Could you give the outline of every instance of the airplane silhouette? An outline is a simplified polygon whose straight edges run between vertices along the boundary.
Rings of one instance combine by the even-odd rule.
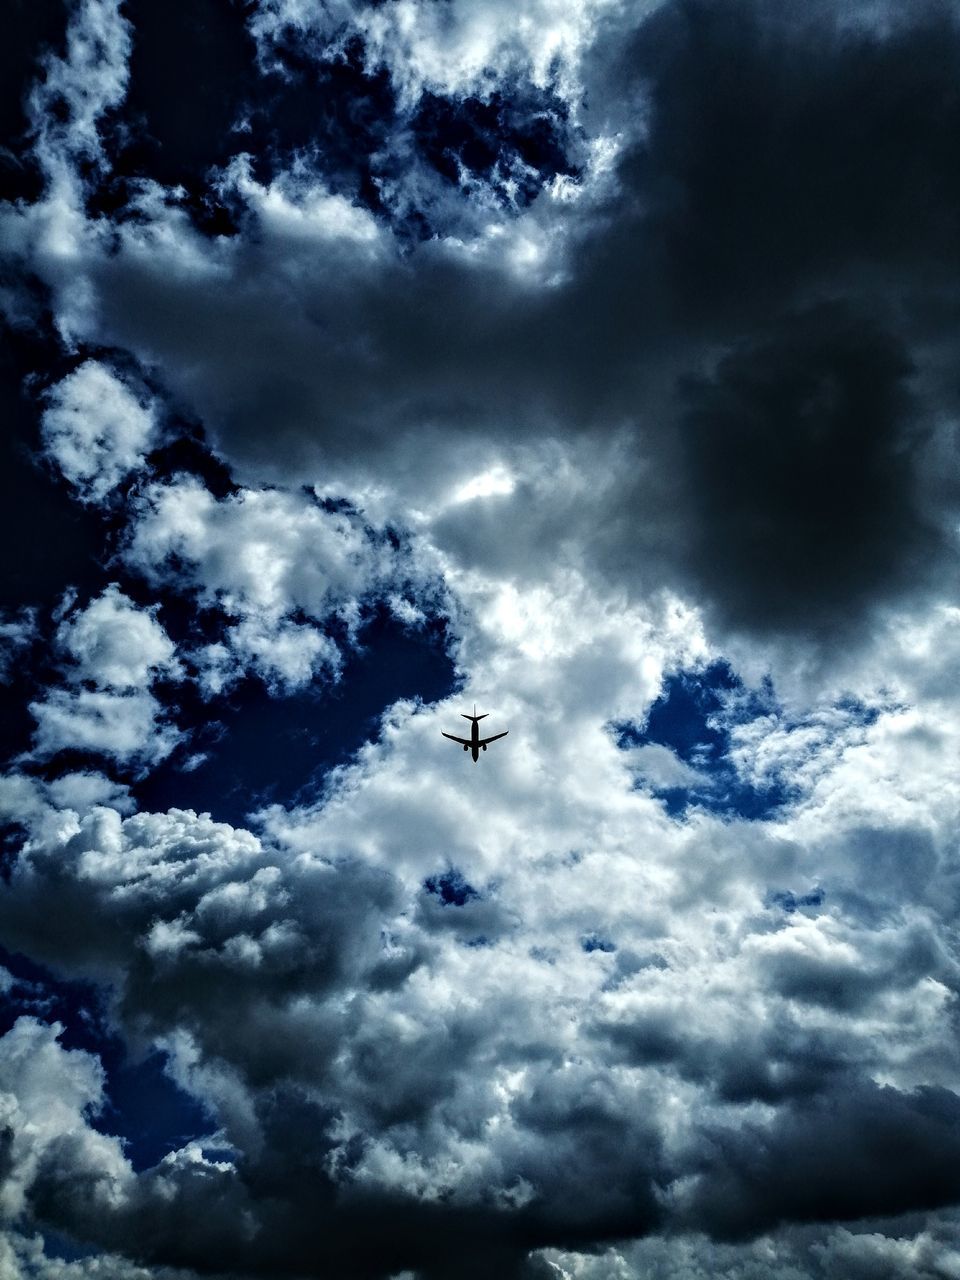
[[[465,751],[471,751],[474,762],[478,760],[480,750],[486,751],[487,744],[505,736],[510,731],[505,731],[484,739],[479,738],[479,720],[486,718],[489,713],[476,714],[476,709],[474,705],[474,715],[461,713],[462,717],[472,721],[471,739],[467,740],[445,732],[441,730],[442,735],[462,745]]]

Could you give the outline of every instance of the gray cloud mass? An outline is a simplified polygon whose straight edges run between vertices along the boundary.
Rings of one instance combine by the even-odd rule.
[[[0,1275],[5,1280],[487,1280],[941,1280],[960,1272],[960,1056],[957,1042],[960,760],[956,338],[960,292],[960,21],[952,4],[547,0],[412,0],[173,5],[163,32],[135,0],[69,0],[59,41],[30,46],[15,191],[0,206],[4,323],[50,359],[22,376],[34,434],[19,452],[103,537],[91,572],[0,614],[5,758],[0,785]],[[201,771],[246,714],[259,769],[277,774],[272,791],[236,782],[241,816],[223,822],[227,784]],[[401,694],[402,637],[441,636],[451,683],[428,696]],[[475,765],[441,737],[474,700],[506,736]],[[230,53],[201,88],[156,89],[171,65],[207,59],[214,32]],[[377,707],[336,751],[351,679],[368,679]],[[324,766],[285,786],[293,735],[325,750]],[[132,1103],[118,1082],[158,1062],[160,1083]],[[176,798],[192,774],[212,779],[201,807]],[[139,1123],[167,1153],[142,1157]]]

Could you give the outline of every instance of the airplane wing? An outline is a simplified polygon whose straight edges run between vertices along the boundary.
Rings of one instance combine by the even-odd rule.
[[[478,745],[482,746],[497,740],[507,735],[509,731],[503,731],[503,732],[481,740],[479,741]]]
[[[472,745],[469,741],[451,734],[441,731],[442,735],[462,745],[467,746]]]

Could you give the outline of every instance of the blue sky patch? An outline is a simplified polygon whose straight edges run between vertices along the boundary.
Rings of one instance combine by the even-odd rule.
[[[669,749],[684,764],[700,776],[686,785],[665,785],[654,789],[672,817],[683,817],[692,805],[721,814],[753,820],[767,818],[791,797],[785,785],[778,782],[761,789],[740,778],[731,756],[733,726],[780,711],[769,681],[756,690],[748,689],[726,661],[718,660],[702,670],[680,671],[666,678],[660,695],[652,705],[644,724],[615,723],[618,745],[625,749],[655,744]]]
[[[607,953],[613,953],[616,949],[615,944],[610,940],[595,933],[591,933],[581,938],[581,946],[583,951],[589,953],[596,951]]]
[[[821,887],[817,886],[805,894],[796,894],[790,890],[771,891],[767,896],[766,903],[769,908],[778,907],[787,914],[792,914],[805,908],[816,908],[823,904],[826,894]]]
[[[463,906],[471,900],[478,900],[481,896],[475,888],[469,884],[458,869],[452,868],[445,873],[425,879],[424,886],[428,892],[438,897],[444,906]]]
[[[90,1258],[99,1256],[102,1252],[99,1247],[76,1241],[66,1234],[47,1228],[41,1232],[44,1244],[44,1252],[47,1257],[58,1259],[65,1262],[75,1262]]]
[[[195,732],[185,752],[177,753],[135,784],[132,793],[142,809],[161,812],[172,806],[211,811],[214,819],[241,826],[250,812],[271,803],[294,804],[304,793],[318,789],[327,770],[347,761],[360,746],[377,735],[379,716],[398,699],[419,699],[428,705],[455,692],[457,680],[442,623],[410,629],[380,610],[375,612],[362,632],[362,650],[347,652],[342,677],[336,685],[312,687],[288,696],[273,696],[259,679],[246,679],[224,699],[210,703],[182,688],[179,724]],[[184,758],[195,753],[207,753],[201,765],[184,773]]]

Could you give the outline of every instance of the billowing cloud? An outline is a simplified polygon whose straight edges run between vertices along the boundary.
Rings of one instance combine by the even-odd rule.
[[[77,665],[73,672],[77,678],[91,681],[101,688],[122,689],[144,687],[159,673],[175,674],[175,647],[151,611],[138,609],[113,583],[100,597],[62,623],[58,632],[58,643]]]
[[[134,1207],[101,1220],[95,1240],[145,1261],[199,1266],[206,1257],[268,1275],[314,1256],[357,1259],[375,1275],[403,1266],[426,1275],[469,1274],[460,1261],[464,1237],[483,1266],[514,1267],[529,1247],[568,1248],[669,1226],[730,1240],[801,1223],[932,1210],[952,1201],[956,1058],[950,1016],[957,974],[949,949],[952,809],[942,804],[952,750],[916,739],[916,756],[902,754],[907,728],[898,707],[853,730],[838,712],[832,757],[776,825],[699,812],[678,824],[635,782],[631,756],[604,727],[635,697],[647,704],[658,690],[656,666],[643,693],[632,693],[641,653],[671,634],[667,617],[609,613],[603,628],[569,581],[545,604],[551,631],[503,603],[465,636],[476,681],[515,690],[501,712],[515,756],[489,754],[461,778],[438,731],[459,705],[428,714],[397,707],[375,745],[331,778],[327,795],[303,811],[272,809],[261,837],[185,813],[121,817],[108,808],[41,819],[0,903],[4,936],[65,976],[110,984],[115,1022],[133,1041],[164,1044],[179,1084],[204,1100],[233,1155],[199,1158],[215,1206],[203,1228],[171,1244],[151,1180],[163,1178],[175,1205],[190,1185],[179,1163],[142,1176]],[[373,1213],[390,1223],[389,1248],[362,1241],[360,1226]],[[54,893],[72,926],[44,939],[41,921]],[[696,626],[676,616],[670,652],[697,651]],[[240,1246],[226,1223],[239,1206],[256,1229]],[[878,1163],[882,1143],[905,1144],[913,1164]],[[836,1163],[832,1135],[847,1126],[846,1164]],[[306,1215],[306,1205],[337,1201],[340,1210]],[[900,752],[900,779],[891,793],[889,762]],[[753,734],[783,732],[768,713]],[[829,1183],[813,1172],[826,1162],[838,1171]]]
[[[108,1211],[123,1194],[124,1176],[128,1171],[117,1141],[95,1132],[88,1123],[88,1112],[99,1109],[103,1101],[103,1071],[98,1061],[86,1053],[61,1049],[57,1042],[58,1026],[46,1026],[31,1018],[22,1018],[0,1040],[0,1097],[3,1101],[4,1172],[0,1202],[0,1217],[9,1224],[20,1216],[28,1200],[58,1186],[86,1203],[90,1212]]]
[[[124,692],[81,689],[53,689],[42,700],[29,704],[37,723],[34,752],[40,759],[71,750],[103,754],[121,762],[155,763],[166,758],[181,739],[180,733],[167,722],[163,707],[148,691]]]
[[[171,483],[150,485],[133,505],[133,517],[123,553],[125,563],[152,583],[194,588],[201,603],[218,609],[230,620],[222,637],[196,654],[203,686],[215,694],[250,670],[276,688],[296,689],[321,676],[337,678],[341,659],[340,647],[322,627],[336,622],[347,639],[354,639],[364,605],[375,599],[385,600],[405,622],[424,618],[420,603],[436,603],[441,590],[427,554],[417,559],[390,529],[373,529],[350,503],[331,501],[317,493],[241,488],[219,500],[195,478],[179,475]]]
[[[47,392],[42,424],[44,441],[50,456],[84,502],[100,502],[131,472],[143,464],[144,456],[156,439],[155,415],[152,406],[143,404],[117,376],[101,363],[90,359]]]
[[[560,441],[570,466],[595,468],[597,433],[621,446],[613,481],[595,474],[606,520],[600,533],[589,503],[571,533],[598,567],[630,583],[668,582],[718,601],[723,619],[748,628],[813,631],[860,618],[873,601],[911,589],[917,564],[935,566],[952,536],[936,454],[949,447],[950,421],[931,417],[930,396],[948,394],[940,348],[925,326],[929,272],[956,288],[948,209],[953,208],[949,113],[931,116],[960,45],[954,25],[931,7],[885,31],[838,24],[826,12],[808,23],[780,24],[762,7],[678,12],[667,6],[620,42],[614,74],[633,88],[637,117],[571,201],[565,187],[551,188],[522,216],[494,211],[470,232],[442,233],[408,253],[373,215],[330,193],[321,178],[296,166],[266,185],[235,164],[223,180],[240,207],[240,234],[210,240],[193,230],[173,196],[143,189],[137,218],[116,228],[109,255],[92,245],[75,263],[96,304],[84,331],[90,338],[129,346],[195,408],[232,459],[254,472],[374,492],[387,476],[408,517],[526,442]],[[912,95],[891,141],[868,77],[874,73]],[[885,197],[893,144],[924,170],[895,203]],[[507,512],[539,491],[535,480],[501,508]],[[774,84],[768,77],[774,47],[787,68]],[[889,262],[896,289],[880,284],[877,265]],[[853,118],[856,130],[827,129],[822,121]],[[696,96],[707,83],[718,98],[708,109]],[[791,175],[801,173],[804,204],[797,202]],[[778,137],[796,139],[789,163]],[[718,57],[737,74],[714,74]]]
[[[59,649],[71,661],[66,671],[69,687],[53,687],[29,707],[37,723],[33,755],[42,759],[70,750],[110,756],[116,761],[147,765],[165,759],[182,737],[149,687],[161,675],[174,679],[181,674],[174,646],[155,617],[155,610],[141,610],[112,583],[101,596],[62,620],[56,636]]]
[[[960,27],[947,7],[817,3],[790,15],[774,4],[377,4],[266,0],[240,13],[203,3],[163,35],[143,6],[78,0],[28,102],[37,191],[0,209],[17,325],[50,323],[70,365],[24,372],[46,461],[102,531],[97,582],[62,583],[60,608],[2,615],[18,741],[0,784],[0,968],[4,1266],[16,1280],[339,1274],[382,1280],[737,1278],[930,1277],[956,1270],[960,1093],[957,1036],[958,625],[955,342],[958,274],[956,127]],[[387,619],[400,635],[441,634],[448,662],[443,692],[398,698],[390,671],[350,675]],[[192,1117],[163,1131],[165,1155],[136,1160],[121,1123],[150,1105],[147,1062]],[[293,780],[289,734],[334,736],[352,678],[371,682],[348,746]],[[205,762],[226,754],[232,716],[249,716],[237,763],[245,826],[222,821],[229,797]],[[475,700],[502,738],[476,764],[441,736]],[[227,66],[165,101],[163,68],[217,45]],[[100,1254],[60,1263],[39,1230]]]

